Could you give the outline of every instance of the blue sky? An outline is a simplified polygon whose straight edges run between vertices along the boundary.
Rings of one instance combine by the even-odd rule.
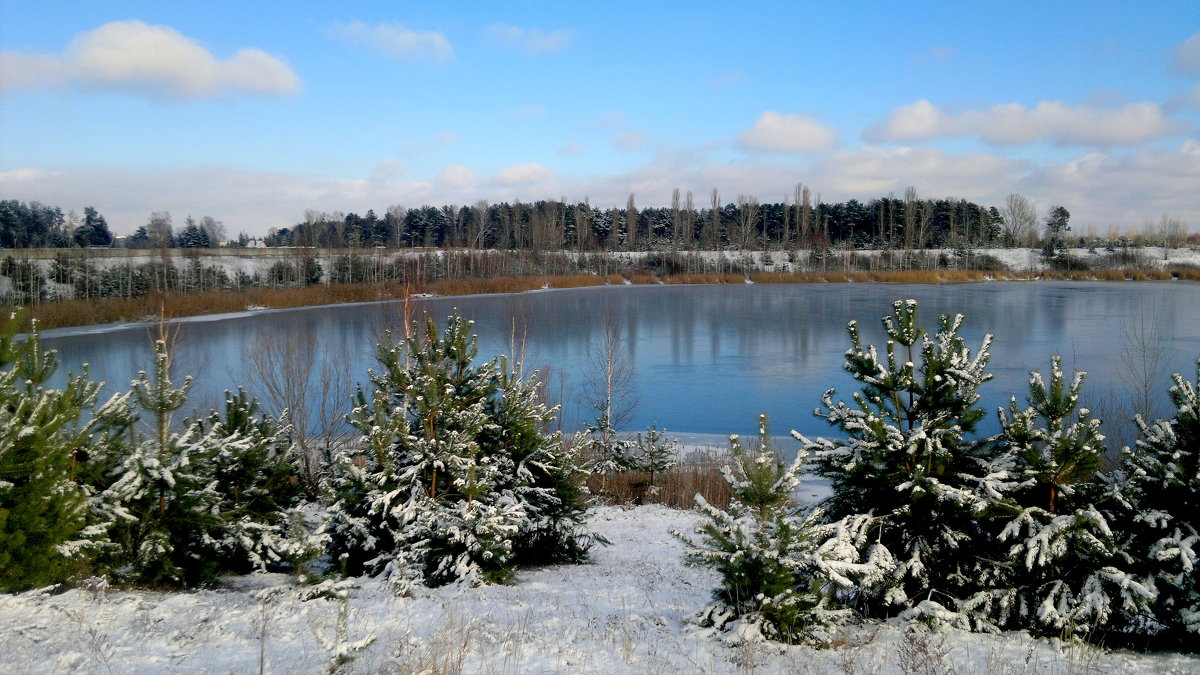
[[[0,198],[35,200],[76,210],[94,204],[117,233],[130,233],[154,211],[214,216],[232,233],[258,234],[302,220],[306,209],[334,212],[432,204],[559,198],[622,206],[631,192],[640,206],[665,205],[676,187],[705,204],[713,187],[729,202],[741,193],[779,202],[800,182],[828,200],[867,199],[915,187],[925,197],[964,197],[1000,207],[1008,193],[1025,194],[1044,214],[1052,204],[1067,206],[1077,231],[1140,228],[1164,215],[1183,218],[1200,231],[1200,3],[1128,2],[685,3],[63,2],[0,0]]]

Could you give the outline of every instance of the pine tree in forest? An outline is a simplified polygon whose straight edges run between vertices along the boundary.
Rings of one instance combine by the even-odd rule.
[[[430,317],[399,344],[390,339],[377,350],[381,369],[369,374],[375,390],[369,395],[360,390],[349,422],[362,433],[358,443],[337,457],[329,519],[324,528],[336,560],[346,574],[380,575],[401,594],[418,584],[437,585],[456,581],[475,585],[509,581],[517,559],[578,560],[586,553],[586,537],[576,531],[583,519],[583,494],[574,455],[563,448],[561,436],[543,433],[554,413],[536,402],[535,382],[509,370],[505,361],[474,364],[477,348],[471,321],[452,315],[443,334]]]
[[[89,547],[85,495],[73,480],[76,463],[86,457],[86,439],[94,423],[83,422],[83,414],[92,408],[101,386],[88,380],[86,367],[82,375],[69,377],[65,389],[49,389],[44,386],[59,366],[54,352],[43,352],[35,325],[24,340],[17,338],[22,322],[19,312],[12,312],[0,330],[0,591],[17,591],[64,581],[80,566],[83,550]]]
[[[918,326],[916,301],[897,301],[883,323],[888,338],[885,355],[862,344],[855,321],[848,326],[852,347],[846,353],[845,369],[863,386],[850,403],[833,401],[833,389],[824,394],[824,408],[814,411],[844,434],[845,438],[809,440],[793,432],[814,455],[817,473],[831,480],[833,493],[826,505],[829,518],[846,524],[869,523],[856,539],[860,558],[877,568],[863,579],[854,600],[867,615],[890,615],[905,611],[909,617],[967,625],[970,621],[956,611],[959,600],[971,594],[990,566],[975,547],[985,533],[980,517],[995,501],[978,488],[996,452],[991,444],[970,438],[984,411],[978,407],[978,387],[992,377],[986,371],[990,334],[973,355],[960,334],[963,316],[941,316],[938,333],[930,336]]]
[[[1110,491],[1116,504],[1121,549],[1135,556],[1133,569],[1142,583],[1153,588],[1155,596],[1144,621],[1126,622],[1126,630],[1157,634],[1167,645],[1194,645],[1195,636],[1200,634],[1200,532],[1200,366],[1198,362],[1196,383],[1176,374],[1169,395],[1176,409],[1173,418],[1149,423],[1140,417],[1136,419],[1141,432],[1135,447],[1124,451],[1119,469],[1110,478]]]

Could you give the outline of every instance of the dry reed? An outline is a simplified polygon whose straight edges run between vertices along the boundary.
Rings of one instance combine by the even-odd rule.
[[[627,472],[611,474],[594,474],[589,477],[587,485],[591,492],[610,504],[661,504],[672,508],[689,509],[695,506],[695,495],[700,495],[709,503],[722,508],[727,506],[732,495],[728,484],[724,479],[721,472],[722,467],[728,460],[716,453],[692,453],[671,469],[655,476],[653,490],[649,474],[638,472]]]

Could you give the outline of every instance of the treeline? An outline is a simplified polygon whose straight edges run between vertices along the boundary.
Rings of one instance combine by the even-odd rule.
[[[980,247],[1022,243],[1012,236],[1005,240],[1005,218],[996,207],[988,207],[963,199],[920,199],[911,188],[904,198],[884,197],[868,201],[824,202],[815,198],[807,187],[797,186],[794,200],[764,204],[754,197],[738,195],[735,201],[723,203],[717,190],[709,195],[708,206],[698,206],[693,194],[674,192],[670,206],[639,208],[631,194],[624,208],[598,208],[585,201],[574,203],[552,200],[491,204],[481,201],[469,206],[389,207],[382,217],[371,209],[364,215],[309,211],[296,226],[270,230],[264,241],[267,246],[305,246],[332,248],[385,246],[398,247],[515,249],[540,251],[565,250],[602,251],[752,249],[779,249],[847,245],[857,248],[905,247],[910,248]]]
[[[726,250],[756,250],[830,247],[927,249],[1038,245],[1043,237],[1064,240],[1071,229],[1067,209],[1057,205],[1041,220],[1030,201],[1014,193],[1000,209],[957,198],[928,199],[910,187],[902,197],[886,196],[866,201],[825,202],[803,185],[797,185],[792,196],[778,202],[761,202],[757,197],[742,195],[724,202],[716,189],[700,204],[692,193],[674,192],[669,206],[639,208],[632,193],[623,208],[553,200],[491,204],[483,200],[470,205],[389,206],[380,216],[373,208],[364,214],[306,210],[303,220],[290,227],[270,230],[260,242],[270,247],[366,248],[458,248],[548,251]],[[114,240],[102,216],[90,206],[81,217],[56,207],[11,200],[0,202],[0,248],[119,246],[130,248],[198,248],[260,244],[244,233],[226,242],[224,224],[210,216],[187,218],[182,228],[175,228],[169,211],[154,212],[132,235]],[[1186,236],[1186,223],[1166,218],[1154,228],[1168,245],[1181,245]]]
[[[145,224],[128,237],[118,238],[112,234],[104,217],[92,206],[86,206],[81,215],[74,211],[64,212],[61,207],[45,205],[35,201],[26,203],[15,200],[0,200],[0,248],[78,248],[122,246],[128,248],[207,248],[221,246],[246,246],[252,240],[243,233],[234,241],[226,243],[224,225],[210,216],[204,216],[197,220],[188,215],[183,228],[175,232],[170,212],[153,212]]]
[[[0,248],[56,248],[102,246],[109,246],[115,241],[104,217],[92,206],[86,207],[81,217],[73,211],[65,214],[61,208],[48,206],[35,202],[24,203],[16,200],[0,200]]]

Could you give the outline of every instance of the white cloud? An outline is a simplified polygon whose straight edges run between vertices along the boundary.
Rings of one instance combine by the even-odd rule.
[[[61,56],[15,52],[0,52],[0,73],[3,77],[2,89],[81,86],[105,90],[132,91],[155,98],[174,99],[200,99],[240,93],[280,95],[298,91],[301,81],[285,62],[258,49],[242,48],[226,59],[219,59],[199,43],[168,26],[150,25],[138,20],[111,22],[75,36]]]
[[[807,115],[793,114],[782,114],[769,110],[762,114],[751,128],[740,135],[738,141],[742,147],[753,150],[787,153],[798,153],[818,151],[829,147],[836,142],[837,136],[835,131]]]
[[[1169,110],[1176,110],[1184,108],[1200,108],[1200,83],[1197,83],[1187,92],[1175,96],[1170,99],[1165,108]]]
[[[442,132],[436,135],[437,142],[442,145],[452,145],[457,144],[460,139],[458,135],[452,132]]]
[[[738,194],[754,195],[765,201],[779,201],[801,181],[827,201],[866,200],[888,194],[900,195],[911,185],[925,198],[962,197],[987,205],[1001,205],[1006,195],[1017,191],[1035,202],[1064,204],[1076,223],[1134,227],[1165,214],[1182,217],[1194,231],[1200,230],[1200,207],[1194,187],[1200,184],[1200,142],[1193,138],[1172,149],[1126,149],[1082,153],[1068,160],[1040,166],[993,153],[954,153],[926,147],[869,146],[834,150],[803,161],[717,161],[725,151],[720,144],[656,151],[649,162],[619,174],[567,175],[536,163],[511,166],[482,181],[470,166],[447,165],[433,178],[402,180],[401,166],[381,161],[364,180],[219,167],[159,173],[132,172],[102,169],[53,171],[30,167],[0,171],[0,193],[11,199],[34,200],[75,210],[94,204],[118,234],[132,233],[152,211],[167,210],[177,214],[210,215],[225,222],[228,231],[262,235],[267,228],[289,226],[301,218],[304,210],[378,212],[393,204],[468,204],[478,200],[591,199],[592,205],[622,207],[631,191],[643,207],[667,205],[673,188],[694,192],[698,205],[706,202],[709,191],[715,186],[727,202]]]
[[[475,173],[471,168],[464,165],[448,165],[443,168],[434,181],[438,185],[453,188],[466,188],[475,182]]]
[[[558,148],[557,154],[561,156],[565,156],[581,154],[583,151],[583,146],[577,142],[572,142]]]
[[[369,180],[375,183],[386,182],[396,182],[404,175],[405,171],[404,167],[400,164],[392,160],[381,160],[375,164],[370,173]]]
[[[553,174],[549,169],[538,163],[526,163],[507,167],[498,171],[489,181],[494,184],[508,186],[524,185],[544,181]]]
[[[402,25],[386,23],[376,24],[367,24],[360,21],[332,24],[327,28],[330,34],[348,43],[363,47],[389,58],[402,59],[425,59],[440,62],[447,62],[453,58],[454,50],[448,39],[441,33],[429,31],[425,32],[414,31]]]
[[[566,47],[574,39],[574,31],[566,29],[558,29],[546,32],[536,29],[522,28],[508,24],[498,23],[486,27],[483,32],[485,42],[493,45],[516,50],[526,55],[535,55],[556,52]]]
[[[1200,32],[1196,32],[1175,48],[1172,57],[1172,70],[1182,74],[1200,74]]]
[[[994,105],[990,108],[952,113],[937,107],[926,99],[894,109],[886,122],[870,126],[864,133],[864,139],[875,142],[928,140],[947,137],[974,136],[994,145],[1023,145],[1045,140],[1056,144],[1111,145],[1134,144],[1179,133],[1180,127],[1166,118],[1157,104],[1148,102],[1128,104],[1113,108],[1099,108],[1085,105],[1069,106],[1057,101],[1044,101],[1031,108],[1015,103]]]

